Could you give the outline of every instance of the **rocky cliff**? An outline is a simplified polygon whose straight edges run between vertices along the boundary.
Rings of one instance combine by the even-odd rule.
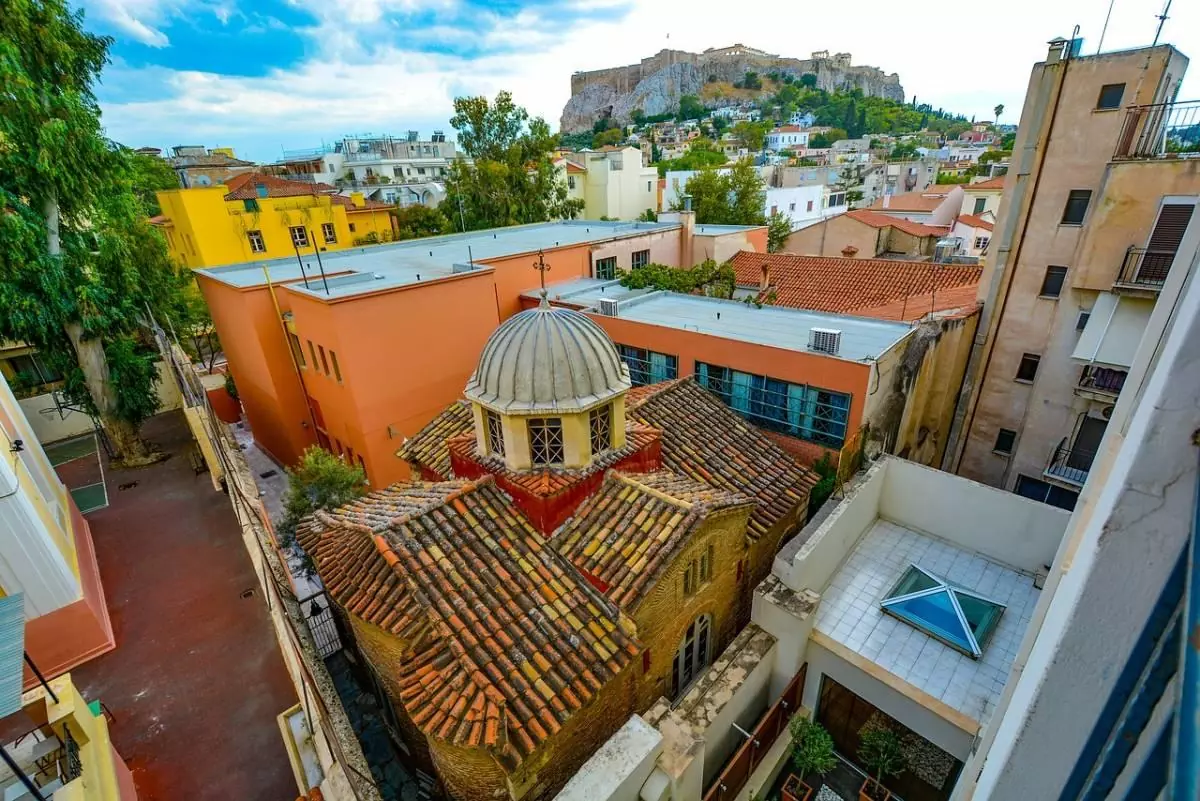
[[[590,129],[597,118],[610,117],[621,123],[627,123],[633,110],[640,109],[648,116],[674,111],[682,94],[698,94],[710,79],[733,82],[741,79],[748,70],[763,74],[776,71],[798,77],[810,73],[816,75],[818,87],[827,90],[858,88],[866,95],[904,101],[905,95],[897,73],[887,74],[875,67],[851,65],[850,53],[831,54],[824,51],[813,53],[810,59],[784,58],[740,45],[697,53],[666,49],[634,65],[577,73],[572,76],[572,95],[561,115],[560,128],[564,133]]]

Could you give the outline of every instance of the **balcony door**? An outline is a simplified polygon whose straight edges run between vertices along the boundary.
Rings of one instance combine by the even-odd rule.
[[[1180,245],[1195,208],[1195,202],[1187,203],[1164,202],[1160,209],[1156,223],[1148,242],[1143,263],[1139,273],[1139,279],[1159,283],[1164,282]]]
[[[1087,472],[1090,468],[1098,450],[1107,426],[1107,421],[1102,419],[1084,415],[1081,422],[1066,462],[1067,467]]]

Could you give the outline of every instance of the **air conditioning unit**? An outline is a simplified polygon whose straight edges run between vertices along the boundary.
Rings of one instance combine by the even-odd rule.
[[[598,313],[603,316],[618,317],[618,301],[615,299],[603,298],[598,300],[597,308]]]
[[[837,355],[840,349],[840,340],[843,333],[839,330],[813,327],[810,330],[809,349],[816,352],[826,353],[832,355]]]

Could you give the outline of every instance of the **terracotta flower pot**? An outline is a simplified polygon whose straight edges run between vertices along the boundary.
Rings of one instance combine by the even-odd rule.
[[[781,793],[783,801],[808,801],[812,795],[813,791],[811,787],[804,782],[795,774],[790,774],[783,787]]]
[[[891,797],[891,792],[880,784],[876,784],[873,779],[866,778],[859,790],[859,801],[888,801]]]

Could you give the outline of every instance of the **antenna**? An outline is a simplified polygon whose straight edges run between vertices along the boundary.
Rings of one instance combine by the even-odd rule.
[[[1159,22],[1152,46],[1157,46],[1165,21],[1169,18],[1168,14],[1173,0],[1166,0],[1165,5],[1161,13],[1157,17]]]
[[[1099,44],[1096,52],[1099,54],[1102,50],[1103,43],[1105,36],[1115,2],[1115,0],[1110,0],[1101,34],[1099,40]]]

